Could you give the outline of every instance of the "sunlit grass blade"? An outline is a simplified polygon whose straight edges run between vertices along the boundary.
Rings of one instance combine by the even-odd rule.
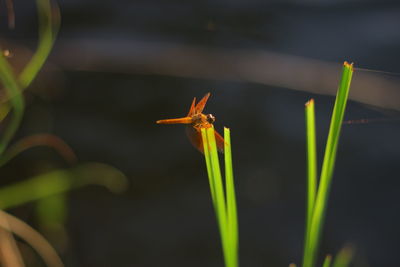
[[[315,201],[313,205],[311,220],[307,222],[306,232],[305,243],[306,243],[304,252],[303,267],[314,267],[318,252],[320,239],[326,211],[331,182],[332,180],[340,132],[345,110],[353,72],[353,66],[345,61],[343,68],[342,77],[336,97],[335,103],[331,120],[327,143],[326,145],[322,168],[319,184],[317,190]],[[309,212],[307,212],[307,221],[309,218]]]
[[[206,135],[206,139],[203,139],[204,149],[204,153],[206,160],[206,164],[208,163],[207,169],[210,169],[211,177],[209,177],[210,183],[211,195],[215,197],[213,197],[213,203],[216,214],[217,219],[220,232],[221,239],[223,251],[226,266],[230,266],[228,264],[230,259],[229,255],[229,251],[227,239],[227,222],[226,205],[225,196],[219,162],[218,154],[216,146],[216,142],[213,127],[208,129],[201,129]]]
[[[229,228],[229,235],[231,247],[230,249],[232,253],[231,257],[236,257],[235,262],[239,261],[238,260],[238,228],[237,209],[235,193],[234,181],[233,174],[232,157],[231,146],[230,133],[230,129],[225,127],[224,130],[224,142],[225,140],[224,149],[225,172],[226,186],[227,208],[227,213]],[[236,264],[233,266],[237,266],[237,262]]]
[[[233,176],[230,142],[230,131],[226,127],[224,131],[225,145],[225,172],[226,176],[225,181],[225,190],[220,168],[218,155],[214,129],[213,127],[201,130],[203,139],[205,160],[206,162],[211,194],[220,232],[225,265],[227,267],[238,267],[238,229],[236,203]]]
[[[219,161],[217,149],[213,149],[216,147],[216,143],[215,136],[213,131],[206,131],[208,144],[206,142],[205,145],[209,146],[209,153],[211,164],[213,186],[215,195],[216,203],[215,201],[216,206],[218,219],[223,226],[227,225],[226,224],[226,205],[224,189],[222,179]],[[224,232],[225,235],[225,231]]]
[[[308,174],[307,197],[308,195],[307,202],[307,220],[310,221],[311,219],[314,204],[315,200],[317,185],[317,157],[316,138],[315,117],[314,100],[312,99],[305,104],[306,117],[307,141],[307,166]]]
[[[307,249],[309,246],[309,239],[312,215],[313,211],[316,193],[317,185],[317,162],[316,139],[315,116],[314,100],[312,99],[305,104],[306,135],[307,139],[307,194],[306,223],[304,243],[304,255],[306,255]],[[305,256],[303,259],[303,266],[305,263]]]
[[[207,172],[209,181],[210,191],[214,207],[216,206],[215,191],[214,185],[214,181],[213,176],[214,178],[214,173],[212,168],[211,159],[210,149],[208,145],[204,145],[209,143],[208,140],[207,134],[205,130],[202,130],[201,133],[204,146],[204,152],[206,163]]]

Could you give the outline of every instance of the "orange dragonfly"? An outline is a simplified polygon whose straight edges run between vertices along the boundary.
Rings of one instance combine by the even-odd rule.
[[[201,128],[210,128],[215,121],[215,117],[211,114],[206,114],[208,115],[202,113],[209,97],[210,97],[210,93],[207,93],[196,105],[196,98],[193,99],[189,112],[186,117],[170,119],[159,120],[155,123],[160,124],[187,124],[186,131],[187,135],[193,146],[198,149],[202,153],[204,153],[203,143],[201,133]],[[223,153],[224,149],[224,139],[220,134],[215,131],[215,135],[217,146],[219,152]]]

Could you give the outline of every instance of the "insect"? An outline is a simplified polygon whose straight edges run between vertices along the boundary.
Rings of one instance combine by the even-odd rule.
[[[170,119],[159,120],[155,123],[160,124],[187,124],[186,131],[187,135],[193,146],[198,149],[202,153],[204,153],[203,143],[201,133],[201,128],[210,128],[215,121],[215,117],[211,114],[204,114],[202,113],[209,97],[210,97],[210,93],[207,93],[196,105],[196,98],[193,99],[190,109],[186,117]],[[219,152],[223,153],[224,149],[224,139],[220,134],[215,131],[215,135],[217,146]]]

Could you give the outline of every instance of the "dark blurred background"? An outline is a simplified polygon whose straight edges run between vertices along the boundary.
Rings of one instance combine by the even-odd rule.
[[[304,223],[306,186],[304,102],[315,97],[316,103],[319,159],[322,159],[334,97],[343,60],[354,62],[356,67],[396,73],[400,73],[400,4],[396,1],[258,1],[101,1],[58,0],[62,18],[60,33],[46,67],[25,95],[28,105],[18,137],[41,132],[50,132],[62,138],[73,148],[81,162],[96,161],[110,164],[125,173],[129,179],[129,188],[124,194],[113,194],[100,187],[91,186],[68,192],[68,210],[65,228],[65,241],[59,250],[66,266],[223,266],[219,236],[210,198],[204,159],[188,142],[183,126],[156,125],[155,120],[186,115],[193,97],[199,98],[209,91],[212,95],[205,111],[216,116],[216,128],[221,131],[223,126],[231,127],[240,230],[240,266],[286,266],[292,262],[301,263]],[[397,76],[356,69],[345,120],[380,118],[372,123],[343,125],[342,134],[320,254],[335,253],[347,243],[356,247],[354,266],[398,266],[399,213],[400,129],[398,110],[400,106],[400,82]],[[16,27],[14,31],[7,28],[5,7],[0,8],[2,39],[16,57],[34,50],[37,34],[35,2],[15,1]],[[23,153],[3,168],[3,185],[26,178],[48,168],[62,167],[66,165],[62,159],[46,148],[37,148]],[[39,229],[32,205],[25,205],[9,211]]]

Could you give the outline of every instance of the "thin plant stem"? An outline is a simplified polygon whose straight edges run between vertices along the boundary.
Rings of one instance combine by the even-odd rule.
[[[216,142],[214,128],[211,127],[206,129],[201,130],[203,142],[204,154],[207,167],[207,171],[209,179],[210,189],[212,199],[220,233],[223,253],[225,264],[226,267],[238,267],[238,233],[237,212],[233,176],[230,142],[230,131],[226,127],[224,131],[225,145],[224,149],[225,151],[225,189],[222,179]]]
[[[304,243],[304,255],[306,255],[307,249],[309,246],[309,239],[312,215],[314,205],[317,186],[317,163],[316,140],[315,113],[314,102],[313,98],[305,104],[306,127],[307,145],[307,202],[306,221],[306,225]],[[303,266],[305,264],[304,260],[307,258],[305,256],[303,259]]]
[[[342,77],[336,97],[335,103],[331,120],[327,143],[326,145],[322,168],[319,184],[317,189],[315,201],[313,205],[311,221],[309,217],[309,212],[307,212],[307,221],[306,225],[309,225],[306,230],[305,244],[303,263],[303,267],[314,267],[318,253],[321,234],[324,222],[330,188],[332,180],[337,150],[341,128],[348,97],[353,71],[353,65],[345,62],[343,68]]]

